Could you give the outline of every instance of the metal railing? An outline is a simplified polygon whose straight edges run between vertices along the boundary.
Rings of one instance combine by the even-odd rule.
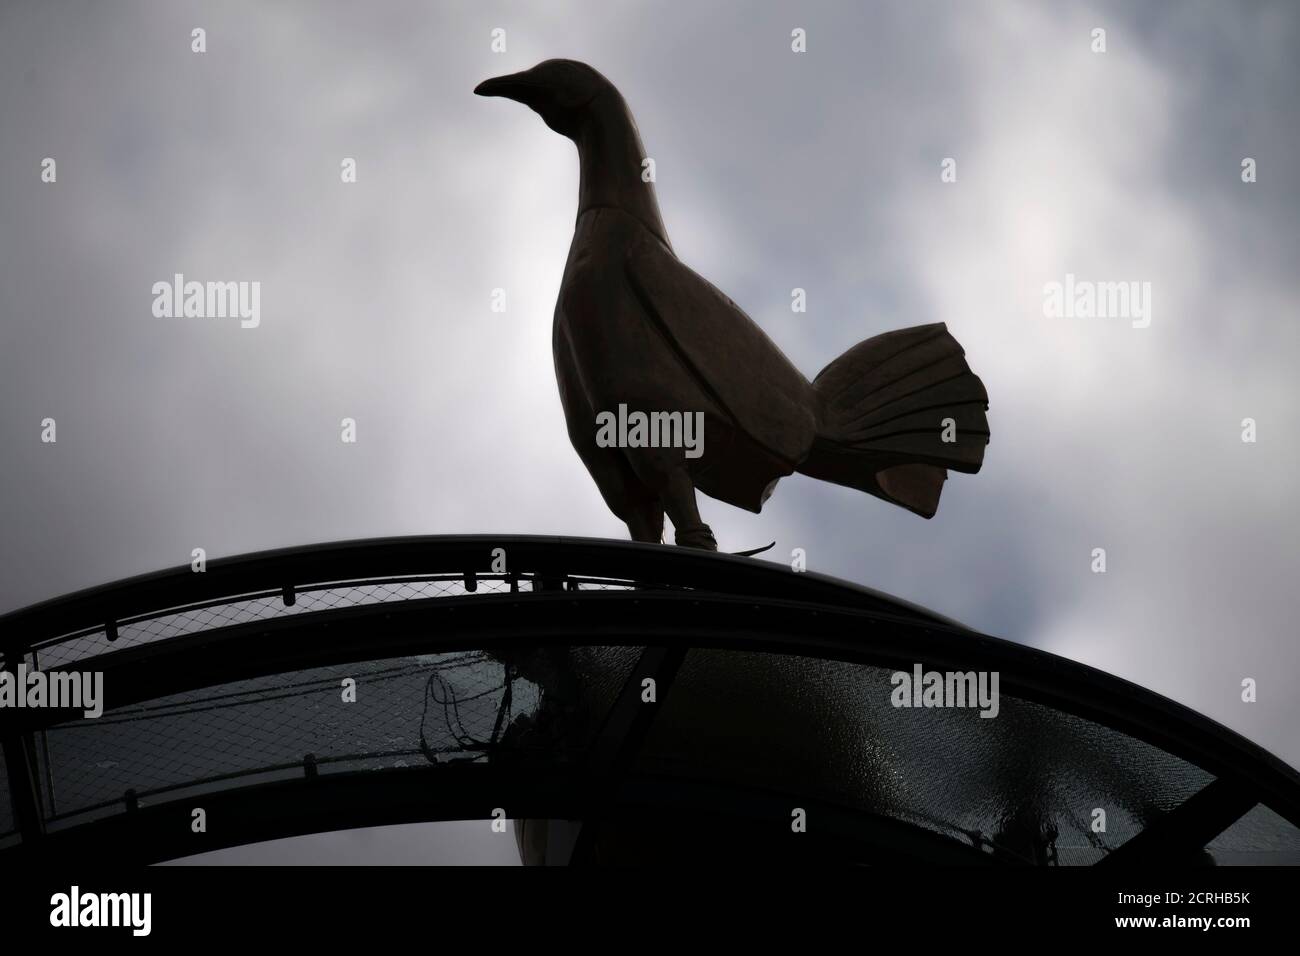
[[[526,536],[376,538],[211,560],[201,574],[184,567],[86,591],[0,616],[0,645],[6,665],[102,670],[112,712],[99,727],[37,712],[3,715],[3,764],[9,792],[0,796],[0,833],[7,808],[27,847],[87,845],[118,828],[161,818],[178,799],[236,784],[241,791],[304,784],[321,788],[325,776],[341,789],[349,767],[383,766],[387,775],[437,761],[436,754],[480,757],[492,749],[526,790],[529,747],[542,747],[554,772],[556,739],[538,731],[549,714],[543,702],[563,701],[563,679],[547,687],[546,647],[631,647],[618,693],[631,694],[632,678],[654,666],[666,695],[687,648],[719,648],[893,667],[923,659],[933,665],[999,670],[1004,690],[1134,736],[1231,782],[1216,811],[1229,814],[1263,800],[1293,822],[1300,821],[1300,775],[1239,736],[1169,700],[1082,665],[978,633],[920,608],[856,585],[764,561],[629,542]],[[406,677],[423,681],[426,712],[434,671],[470,650],[482,664],[438,691],[476,709],[471,730],[444,714],[431,744],[421,717],[419,745],[311,750],[320,722],[303,709],[299,734],[268,726],[266,704],[290,692],[283,675],[293,673],[305,697],[341,664],[401,667],[419,658]],[[102,767],[93,785],[68,786],[78,760],[91,760],[93,742],[72,759],[64,742],[51,751],[50,736],[91,738],[129,720],[174,721],[177,753],[194,748],[195,729],[185,722],[199,712],[234,714],[209,752],[180,759],[174,775],[155,770],[152,785],[115,788],[130,775]],[[581,803],[593,769],[616,767],[624,778],[647,733],[645,708],[619,707],[612,698],[588,716],[592,725],[566,760],[579,771],[564,799]],[[383,714],[375,718],[374,741],[392,732]],[[405,720],[415,685],[399,696]],[[287,832],[302,823],[288,814],[279,823]],[[402,811],[435,818],[444,808]],[[164,856],[166,839],[144,842]],[[384,818],[385,805],[375,804],[370,819]]]

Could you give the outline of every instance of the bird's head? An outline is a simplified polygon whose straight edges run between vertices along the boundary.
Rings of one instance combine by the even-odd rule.
[[[564,59],[548,59],[527,70],[485,80],[475,88],[474,93],[483,96],[501,96],[523,103],[538,113],[551,129],[570,138],[575,137],[589,108],[599,95],[615,88],[598,71],[581,62]]]

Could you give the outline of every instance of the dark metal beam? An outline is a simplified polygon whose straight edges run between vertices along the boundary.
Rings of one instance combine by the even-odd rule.
[[[491,832],[488,822],[498,806],[511,818],[581,820],[624,824],[639,821],[652,829],[667,817],[679,828],[696,818],[702,845],[731,838],[724,859],[735,853],[761,854],[766,863],[787,860],[860,863],[901,862],[988,866],[998,862],[967,844],[903,822],[793,795],[630,774],[610,798],[587,774],[521,770],[468,764],[454,767],[429,767],[319,775],[179,799],[48,833],[38,852],[20,845],[0,852],[0,865],[21,865],[26,858],[48,865],[113,860],[115,866],[144,865],[232,846],[340,829],[453,820],[483,820],[485,838],[511,839]],[[808,810],[808,833],[791,834],[789,807],[796,804]],[[192,809],[205,809],[208,832],[192,832]],[[725,819],[698,815],[699,807],[726,807]]]
[[[588,766],[594,774],[616,778],[627,771],[641,748],[652,724],[662,709],[687,652],[686,646],[679,645],[671,647],[651,646],[645,648],[624,684],[588,754]],[[643,682],[648,679],[655,681],[655,699],[653,703],[643,701]]]
[[[36,767],[37,763],[34,737],[15,717],[24,711],[0,711],[0,750],[3,754],[8,784],[8,795],[16,828],[25,844],[35,844],[44,834],[44,817]],[[23,661],[22,655],[0,655],[0,667],[16,675],[18,664]],[[24,688],[18,688],[17,693],[24,693]]]
[[[1257,796],[1246,791],[1231,781],[1220,779],[1209,784],[1185,802],[1148,826],[1113,852],[1107,855],[1098,865],[1117,867],[1180,864],[1191,862],[1207,843],[1224,831],[1257,804]]]
[[[507,535],[423,536],[357,540],[269,551],[209,561],[205,573],[194,573],[188,565],[82,591],[0,616],[0,647],[26,651],[33,642],[120,621],[166,608],[175,608],[219,598],[321,582],[444,572],[463,577],[468,572],[490,577],[493,548],[505,548],[510,574],[536,574],[548,577],[587,576],[630,579],[645,584],[684,587],[705,587],[730,593],[763,595],[778,587],[789,596],[833,604],[861,606],[952,627],[961,626],[919,607],[860,586],[810,572],[796,573],[783,565],[729,555],[635,542],[584,538]]]
[[[651,646],[644,648],[621,689],[587,755],[587,766],[603,791],[595,799],[610,800],[613,792],[621,783],[641,750],[653,722],[661,711],[688,650],[680,646]],[[592,848],[593,832],[592,827],[579,824],[575,828],[558,832],[554,826],[552,836],[563,837],[562,844],[553,849],[548,839],[546,858],[547,865],[567,865],[586,862]],[[654,681],[654,701],[644,701],[646,680]]]
[[[506,594],[429,598],[349,607],[282,617],[189,634],[80,660],[70,667],[103,671],[107,706],[112,708],[233,681],[312,667],[416,654],[515,647],[673,644],[757,649],[760,642],[789,636],[796,651],[808,633],[848,633],[859,650],[864,639],[907,648],[914,655],[916,641],[934,630],[857,611],[845,612],[788,602],[669,590],[644,592],[624,590]],[[48,726],[68,716],[29,710],[20,717],[30,727]]]
[[[45,829],[36,772],[35,750],[31,735],[14,733],[10,725],[0,731],[0,746],[3,752],[9,787],[8,797],[11,803],[16,828],[26,844],[36,843],[44,835]]]

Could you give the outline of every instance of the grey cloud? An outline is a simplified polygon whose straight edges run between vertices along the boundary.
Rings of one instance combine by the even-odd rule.
[[[848,490],[789,478],[760,518],[703,502],[724,547],[806,547],[811,566],[918,601],[987,631],[1094,663],[1184,701],[1298,763],[1300,652],[1295,649],[1296,507],[1296,256],[1297,14],[1292,4],[772,4],[392,4],[54,5],[27,2],[0,11],[0,316],[0,433],[3,437],[0,606],[10,607],[185,560],[196,545],[215,555],[363,535],[487,531],[623,535],[566,443],[550,361],[550,317],[577,203],[573,148],[521,109],[470,95],[478,80],[556,55],[588,59],[624,89],[655,159],[665,219],[679,254],[747,309],[809,375],[860,339],[892,327],[947,320],[990,388],[993,438],[983,474],[951,478],[938,517],[927,523]],[[1065,273],[1153,281],[1157,309],[1151,329],[1044,319],[1040,286]],[[151,319],[149,286],[175,273],[263,282],[262,329]],[[1244,187],[1236,174],[1242,155],[1260,160],[1260,182]],[[1261,678],[1260,703],[1238,703],[1240,676]],[[486,42],[492,26],[509,29],[510,52],[494,57]],[[37,442],[42,416],[59,419],[58,446]],[[188,53],[190,26],[208,29],[209,54]],[[1091,26],[1108,28],[1108,54],[1086,51]],[[960,182],[941,187],[938,161],[956,156]],[[358,158],[360,182],[338,184],[341,157]],[[38,162],[58,158],[58,186],[39,184]],[[338,442],[341,417],[358,419],[360,443]],[[1092,547],[1108,548],[1108,575],[1087,571]],[[1236,438],[1246,415],[1260,420],[1258,445]],[[791,27],[809,30],[809,53],[789,53]],[[789,313],[791,287],[808,289],[809,313]],[[506,287],[508,313],[491,313],[488,294]]]

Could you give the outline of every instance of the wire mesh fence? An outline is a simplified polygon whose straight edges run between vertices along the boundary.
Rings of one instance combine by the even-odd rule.
[[[220,685],[108,711],[100,719],[70,721],[35,733],[33,774],[46,824],[53,828],[120,811],[124,800],[142,806],[179,795],[303,774],[307,765],[318,774],[472,760],[543,749],[551,760],[568,758],[562,751],[582,746],[575,721],[573,691],[552,687],[548,694],[510,663],[476,652],[403,658],[303,670]],[[303,582],[148,611],[95,627],[38,640],[18,659],[31,670],[93,668],[96,656],[183,637],[291,617],[307,617],[347,608],[457,598],[527,595],[538,591],[623,590],[646,586],[630,580],[587,576],[458,572]],[[18,830],[9,793],[9,775],[0,754],[0,841]],[[529,650],[535,661],[565,650]]]
[[[602,649],[532,648],[515,658],[502,659],[482,651],[406,657],[308,669],[219,685],[107,711],[97,721],[75,720],[49,728],[37,756],[45,817],[54,826],[121,809],[127,799],[140,805],[274,778],[497,759],[507,753],[519,760],[531,752],[551,764],[580,759],[593,729],[638,652],[628,648],[609,648],[598,671],[604,682],[574,689],[570,700],[561,686],[541,687],[520,672],[545,668],[546,659],[563,660],[569,673],[583,675],[583,661]]]
[[[463,575],[437,575],[433,576],[323,583],[299,586],[288,593],[279,590],[224,597],[219,600],[154,612],[101,627],[43,641],[35,650],[38,666],[49,670],[115,650],[233,626],[356,606],[474,595],[483,596],[508,593],[532,593],[538,584],[527,575],[478,576],[467,580]],[[571,577],[564,579],[564,588],[592,590],[628,589],[636,586],[633,582]]]

